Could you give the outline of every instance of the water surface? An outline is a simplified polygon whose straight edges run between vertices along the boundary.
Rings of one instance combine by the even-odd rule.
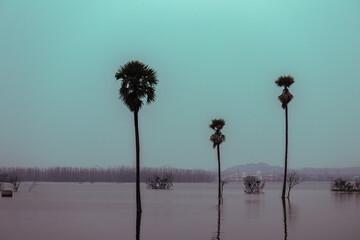
[[[280,198],[281,183],[267,183],[263,194],[250,195],[243,193],[243,187],[241,183],[232,183],[225,185],[223,203],[219,208],[217,204],[217,183],[183,184],[176,183],[173,190],[147,190],[143,184],[142,192],[143,212],[141,219],[136,219],[135,202],[135,184],[125,183],[118,184],[114,183],[39,183],[35,189],[28,193],[29,183],[23,183],[19,192],[14,194],[14,198],[0,198],[0,239],[17,240],[33,240],[50,239],[54,240],[77,239],[97,240],[102,239],[136,239],[136,230],[139,234],[139,239],[161,240],[208,239],[273,239],[304,240],[302,239],[353,240],[360,240],[360,194],[331,192],[328,183],[302,183],[293,189],[290,201],[285,201],[285,209]],[[136,227],[137,220],[140,224]]]

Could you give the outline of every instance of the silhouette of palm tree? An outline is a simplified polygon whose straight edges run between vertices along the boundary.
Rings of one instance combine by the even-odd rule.
[[[285,114],[286,130],[286,134],[285,139],[286,137],[285,146],[285,161],[284,174],[283,185],[282,194],[281,198],[285,198],[286,185],[287,175],[287,165],[288,145],[288,103],[292,100],[293,96],[289,91],[288,88],[294,83],[294,79],[293,77],[289,75],[290,76],[281,76],[274,82],[280,87],[284,87],[282,94],[278,97],[282,104],[282,108],[285,109]]]
[[[222,196],[221,185],[221,171],[220,152],[220,144],[225,141],[225,135],[222,134],[221,131],[225,124],[225,120],[223,119],[213,119],[211,124],[208,126],[216,132],[210,136],[210,141],[213,142],[213,148],[217,148],[218,168],[218,193],[219,205]]]
[[[115,75],[116,80],[122,79],[120,90],[119,88],[119,97],[134,115],[135,138],[136,140],[136,200],[137,212],[142,212],[140,192],[140,145],[139,138],[138,117],[138,113],[142,106],[145,99],[147,104],[149,104],[155,100],[155,88],[158,81],[156,77],[156,72],[150,68],[146,65],[138,61],[131,61],[122,66],[121,66]]]
[[[287,230],[287,220],[286,205],[285,200],[286,199],[282,198],[283,214],[284,230],[284,240],[287,240],[288,233]]]

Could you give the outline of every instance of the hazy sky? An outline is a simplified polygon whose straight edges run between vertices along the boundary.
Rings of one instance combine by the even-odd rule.
[[[224,1],[188,0],[47,1],[22,1],[0,0],[0,166],[99,166],[103,167],[124,165],[134,166],[134,138],[133,115],[118,98],[119,82],[115,81],[114,75],[119,66],[131,60],[140,60],[156,70],[159,79],[156,102],[143,107],[139,115],[142,160],[142,166],[164,166],[213,169],[217,168],[216,155],[209,138],[212,133],[208,126],[213,118],[223,118],[227,121],[223,131],[227,138],[221,146],[223,169],[238,164],[263,162],[282,166],[284,151],[284,111],[276,97],[283,91],[273,83],[278,76],[291,74],[296,80],[290,90],[295,97],[289,105],[289,167],[325,167],[360,166],[360,113],[359,102],[360,78],[360,0],[271,0],[228,0]]]

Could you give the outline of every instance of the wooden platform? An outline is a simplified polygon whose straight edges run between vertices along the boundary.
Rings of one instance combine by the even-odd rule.
[[[4,197],[12,197],[13,193],[12,194],[12,190],[2,190],[1,192],[1,196]]]

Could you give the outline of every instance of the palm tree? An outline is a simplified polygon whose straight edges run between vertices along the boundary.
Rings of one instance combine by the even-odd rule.
[[[121,66],[115,75],[116,80],[122,79],[120,90],[119,88],[119,97],[134,115],[135,136],[136,142],[136,200],[137,212],[142,212],[140,192],[140,145],[139,138],[138,117],[138,113],[142,106],[145,99],[148,104],[155,101],[155,88],[158,81],[156,77],[156,72],[150,68],[146,65],[138,61],[131,61],[122,66]]]
[[[220,144],[225,141],[225,135],[222,134],[221,131],[225,124],[225,120],[223,119],[213,119],[211,124],[208,126],[216,132],[210,136],[210,141],[213,142],[213,148],[217,148],[218,168],[218,195],[219,203],[222,196],[221,183],[222,185],[221,176],[221,171],[220,152]]]
[[[282,94],[278,97],[282,104],[282,108],[285,109],[285,114],[286,130],[286,134],[285,139],[286,137],[285,146],[285,162],[284,173],[283,186],[281,198],[285,198],[286,185],[287,175],[287,165],[288,145],[288,106],[287,108],[288,103],[292,100],[293,96],[289,91],[288,88],[294,83],[294,79],[293,77],[289,75],[290,76],[281,76],[274,82],[280,87],[284,87]]]

